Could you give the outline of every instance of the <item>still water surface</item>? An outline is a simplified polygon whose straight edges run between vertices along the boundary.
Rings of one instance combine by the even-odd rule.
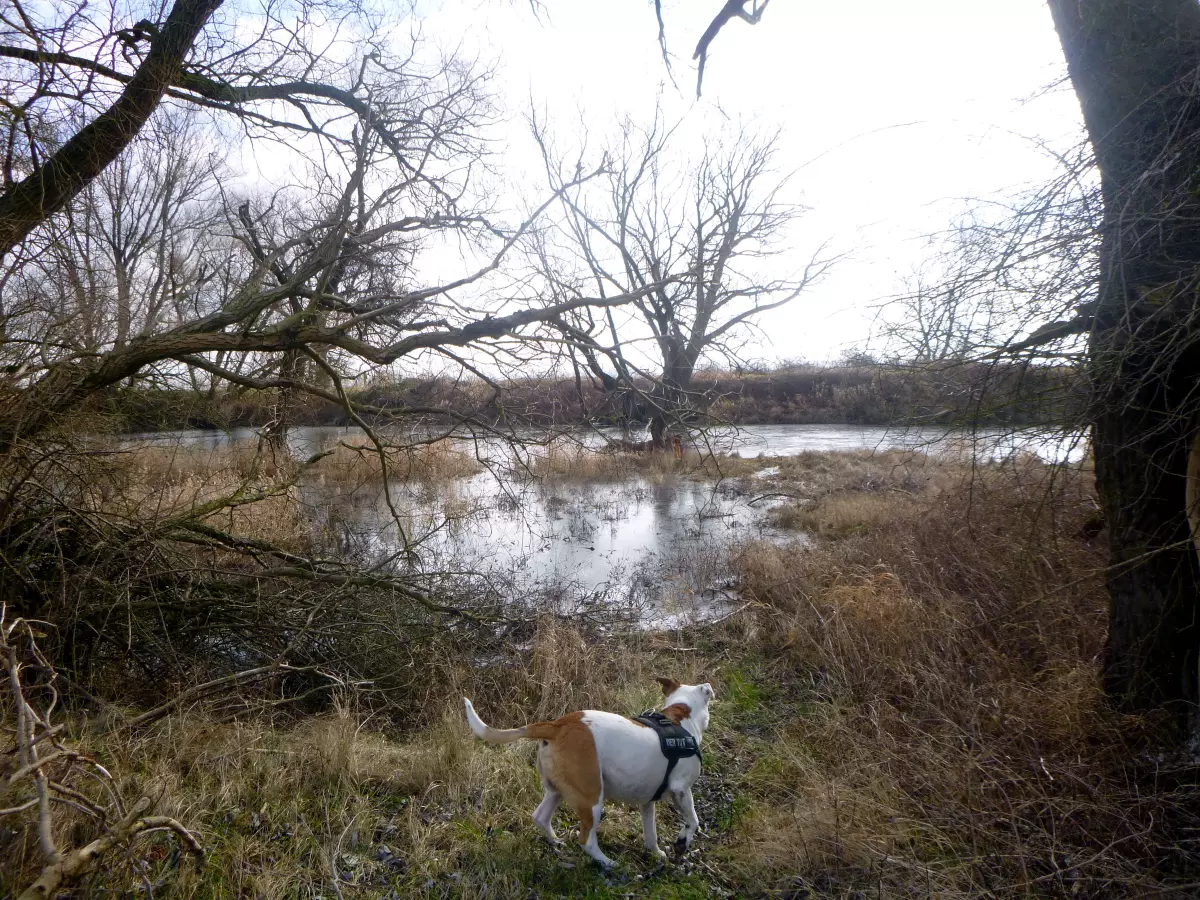
[[[441,572],[452,570],[505,592],[547,595],[574,609],[589,602],[623,610],[647,626],[664,627],[721,614],[737,601],[729,564],[731,548],[752,539],[797,540],[772,531],[764,515],[773,503],[733,485],[673,476],[595,480],[507,478],[499,465],[478,474],[450,480],[394,482],[391,495],[400,518],[394,519],[381,490],[348,492],[316,475],[300,484],[301,498],[315,520],[345,553],[410,571]],[[994,459],[1020,450],[1052,460],[1078,459],[1084,451],[1083,441],[1033,431],[1021,433],[984,432],[968,436],[943,429],[904,430],[847,426],[775,426],[751,426],[715,433],[706,439],[713,449],[748,457],[793,455],[807,451],[916,449]],[[130,436],[131,442],[174,442],[211,449],[258,438],[253,428],[228,431],[187,431]],[[300,459],[340,441],[364,442],[358,429],[307,427],[289,432],[289,448]],[[512,461],[512,449],[497,440],[476,441],[471,449],[486,463]],[[606,438],[601,431],[577,435],[582,444],[598,444]],[[538,454],[537,445],[522,452]]]

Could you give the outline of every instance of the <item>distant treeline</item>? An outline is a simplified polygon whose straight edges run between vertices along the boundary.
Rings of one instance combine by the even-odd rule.
[[[712,421],[733,424],[849,424],[874,425],[971,422],[983,424],[1062,424],[1076,419],[1083,403],[1082,377],[1072,367],[962,364],[918,367],[797,365],[768,371],[698,373],[693,386],[698,407],[706,409]],[[467,413],[485,422],[560,426],[587,422],[618,423],[623,409],[639,418],[637,398],[616,398],[585,381],[570,379],[526,379],[501,382],[499,391],[482,381],[415,378],[373,382],[348,392],[351,399],[369,418],[402,412],[432,420]],[[111,431],[147,431],[183,428],[219,428],[266,425],[278,416],[282,406],[289,425],[347,425],[351,422],[341,405],[308,396],[283,399],[274,392],[221,390],[212,392],[126,387],[107,395],[100,409]]]

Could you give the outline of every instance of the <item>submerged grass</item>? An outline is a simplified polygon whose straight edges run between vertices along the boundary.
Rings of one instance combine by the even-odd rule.
[[[674,451],[630,450],[614,445],[597,450],[570,440],[562,440],[529,454],[528,464],[519,469],[536,477],[552,480],[579,480],[602,481],[619,480],[631,477],[663,478],[673,476],[720,479],[741,477],[756,472],[772,460],[743,458],[700,443],[693,443],[681,448],[678,456]]]
[[[216,448],[175,443],[142,445],[125,449],[123,453],[125,469],[142,487],[152,488],[189,482],[229,479],[243,480],[288,478],[302,462],[285,448],[276,447],[267,441],[245,440]],[[482,472],[482,467],[467,449],[450,439],[390,446],[385,443],[382,461],[376,447],[363,439],[336,443],[312,468],[316,477],[346,485],[379,483],[386,468],[389,477],[402,480],[413,479],[431,480],[464,477]]]
[[[165,848],[140,869],[120,858],[82,892],[97,895],[152,883],[157,897],[658,897],[1191,897],[1198,876],[1195,772],[1158,753],[1156,723],[1116,714],[1103,703],[1098,664],[1106,627],[1101,551],[1084,526],[1095,512],[1089,473],[1023,460],[974,468],[913,454],[805,454],[792,460],[746,461],[738,473],[749,491],[788,495],[792,523],[817,535],[811,543],[744,543],[735,555],[745,607],[721,623],[666,633],[616,634],[547,616],[497,660],[480,659],[435,642],[413,654],[410,697],[374,698],[370,708],[349,692],[323,714],[293,719],[220,720],[212,712],[184,711],[142,734],[104,731],[99,722],[75,721],[76,738],[139,790],[164,797],[164,809],[202,831],[211,857],[205,869],[179,868]],[[717,697],[696,796],[703,831],[692,854],[659,869],[641,847],[637,813],[610,807],[600,840],[623,868],[604,876],[573,845],[556,852],[541,841],[527,817],[540,798],[531,745],[484,746],[472,738],[461,716],[461,696],[470,695],[486,720],[502,727],[583,707],[635,713],[654,703],[654,674],[715,682]],[[0,841],[2,889],[29,875],[32,838],[12,829]],[[663,814],[659,833],[665,846],[676,823]],[[560,834],[575,825],[561,813]],[[406,714],[388,718],[389,702]]]
[[[335,443],[315,462],[305,463],[286,449],[273,447],[268,442],[249,440],[215,448],[177,444],[150,444],[112,450],[85,491],[89,510],[131,521],[160,521],[182,516],[197,519],[241,537],[267,542],[289,550],[311,551],[320,540],[312,514],[302,502],[303,486],[312,485],[335,492],[346,501],[377,498],[386,473],[393,482],[418,482],[423,485],[472,476],[484,469],[465,447],[447,439],[385,449],[382,458],[375,446],[360,441]]]

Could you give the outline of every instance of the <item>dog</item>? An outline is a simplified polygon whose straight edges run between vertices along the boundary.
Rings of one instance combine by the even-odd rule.
[[[683,685],[673,679],[658,678],[665,698],[661,712],[636,719],[593,709],[574,712],[557,719],[505,730],[493,729],[478,717],[470,700],[464,697],[467,720],[475,736],[489,743],[500,744],[524,739],[540,741],[536,764],[545,795],[532,815],[532,820],[554,845],[561,844],[551,821],[562,800],[574,810],[580,821],[579,841],[584,851],[605,869],[615,864],[598,846],[597,831],[605,800],[637,806],[641,812],[646,850],[661,860],[667,858],[657,842],[655,801],[668,792],[684,820],[674,845],[677,854],[688,850],[699,827],[691,790],[701,770],[700,743],[709,724],[709,706],[715,695],[711,684]],[[683,757],[669,763],[667,746],[686,747]]]

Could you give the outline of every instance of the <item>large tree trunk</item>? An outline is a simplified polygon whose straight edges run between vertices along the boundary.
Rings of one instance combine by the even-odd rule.
[[[658,450],[666,450],[670,445],[670,427],[686,415],[688,399],[695,363],[689,361],[685,351],[671,348],[664,351],[664,364],[661,379],[654,392],[653,398],[656,407],[653,411],[650,424],[651,446]]]
[[[128,146],[157,107],[168,87],[180,77],[184,62],[204,24],[224,0],[177,0],[152,42],[150,50],[116,101],[106,110],[67,141],[39,168],[0,195],[0,258],[5,255],[43,221],[68,203]]]
[[[1200,266],[1200,5],[1197,0],[1049,0],[1101,173],[1104,209],[1099,296],[1090,350],[1095,402],[1093,439],[1098,489],[1110,528],[1110,631],[1105,666],[1106,690],[1127,710],[1170,707],[1184,722],[1197,701],[1197,662],[1200,567],[1192,547],[1188,513],[1188,460],[1200,385],[1200,333],[1196,321]]]

